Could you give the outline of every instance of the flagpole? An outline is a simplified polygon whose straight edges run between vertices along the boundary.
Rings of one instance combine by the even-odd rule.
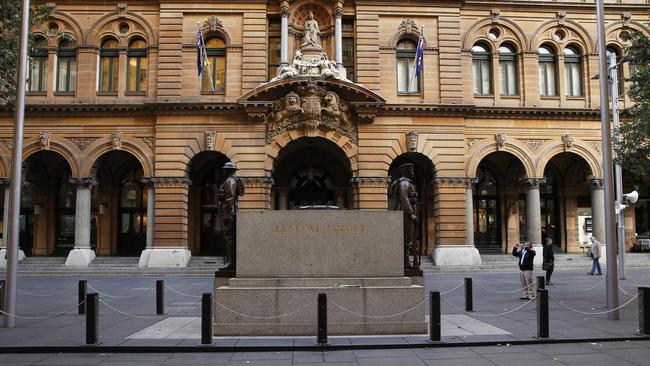
[[[413,71],[407,87],[407,89],[410,93],[411,88],[410,88],[416,74],[418,66],[418,52],[417,52],[420,46],[420,42],[422,37],[424,37],[424,27],[423,25],[421,26],[420,35],[416,47],[416,52],[413,67]]]
[[[207,53],[202,33],[201,34],[202,58],[202,68],[204,67],[207,62],[208,77],[210,82],[211,90],[213,92],[215,92],[215,89],[214,84],[212,78],[210,64],[207,60]],[[197,23],[198,31],[201,32],[201,28],[200,21],[197,21]],[[202,81],[201,79],[200,88],[201,88]]]

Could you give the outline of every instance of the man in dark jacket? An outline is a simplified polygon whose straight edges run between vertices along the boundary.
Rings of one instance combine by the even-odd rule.
[[[528,300],[534,297],[533,280],[533,260],[536,254],[530,242],[524,242],[522,249],[518,243],[513,247],[512,255],[519,258],[518,262],[520,270],[520,277],[522,288],[522,295],[520,299]]]
[[[543,248],[543,268],[546,272],[546,285],[552,285],[551,278],[551,276],[554,270],[554,258],[553,245],[552,238],[548,237],[545,240],[545,244]]]

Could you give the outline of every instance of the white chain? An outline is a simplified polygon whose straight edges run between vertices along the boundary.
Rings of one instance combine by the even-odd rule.
[[[95,291],[99,294],[106,297],[110,298],[119,299],[127,299],[136,297],[148,292],[152,290],[154,288],[152,287],[151,287],[139,293],[133,295],[125,296],[118,296],[112,295],[102,292],[99,290],[89,285],[88,284],[88,288]]]
[[[633,297],[623,304],[613,309],[605,311],[597,312],[585,312],[572,308],[551,297],[550,298],[551,300],[559,305],[564,308],[573,312],[578,313],[584,315],[600,315],[609,313],[620,309],[624,307],[630,303],[638,297],[638,294]]]
[[[405,314],[411,311],[425,303],[426,299],[422,301],[410,308],[406,310],[399,312],[395,314],[383,316],[374,316],[357,313],[347,309],[339,305],[330,299],[326,300],[331,303],[338,308],[343,311],[356,316],[364,318],[377,319],[383,319],[395,317]]]
[[[505,312],[497,314],[485,314],[470,312],[468,312],[464,310],[459,308],[445,300],[446,299],[441,298],[442,301],[459,311],[471,314],[471,316],[484,317],[497,317],[507,315],[514,312],[519,310],[533,301],[536,298],[532,298],[523,304],[511,310],[509,310]]]
[[[462,282],[457,286],[451,289],[444,292],[441,292],[440,295],[445,295],[454,291],[464,285],[464,281]]]
[[[86,300],[85,300],[80,303],[75,305],[71,308],[63,312],[57,314],[39,317],[35,317],[21,316],[14,314],[8,313],[1,310],[0,309],[0,314],[2,314],[15,318],[19,319],[32,320],[42,320],[49,319],[61,316],[66,314],[78,308],[78,307],[86,302]]]
[[[178,294],[184,296],[192,298],[202,298],[202,296],[200,295],[193,295],[184,293],[177,290],[169,286],[165,285],[165,288],[169,289],[169,290]]]
[[[164,315],[148,316],[144,316],[131,314],[120,310],[114,307],[100,299],[99,298],[99,302],[106,306],[108,308],[118,313],[129,317],[141,319],[158,319],[175,315],[185,312],[196,306],[200,301],[198,301],[191,305],[173,313],[163,314]]]
[[[38,294],[29,292],[21,289],[17,289],[18,292],[25,294],[29,296],[38,297],[52,297],[61,295],[71,291],[75,289],[75,287],[71,287],[73,288],[70,288],[61,292],[53,294]]]
[[[499,294],[509,294],[519,292],[532,286],[534,286],[534,282],[529,285],[515,290],[509,291],[500,291],[488,288],[480,285],[481,284],[475,283],[477,287],[478,287],[487,291]]]
[[[217,305],[237,315],[242,316],[247,318],[264,320],[265,319],[276,319],[289,316],[300,312],[314,304],[314,301],[313,301],[302,307],[288,313],[275,316],[255,316],[238,312],[230,308],[225,305],[214,300],[213,302]]]

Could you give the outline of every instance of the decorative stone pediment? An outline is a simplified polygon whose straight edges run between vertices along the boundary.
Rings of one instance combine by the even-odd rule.
[[[306,77],[296,77],[289,79],[276,81],[264,84],[240,97],[238,102],[247,113],[249,121],[256,123],[266,123],[267,129],[267,142],[272,141],[274,137],[287,131],[298,129],[334,131],[349,138],[353,142],[357,142],[357,123],[372,123],[380,107],[385,104],[384,98],[360,85],[342,80]]]

